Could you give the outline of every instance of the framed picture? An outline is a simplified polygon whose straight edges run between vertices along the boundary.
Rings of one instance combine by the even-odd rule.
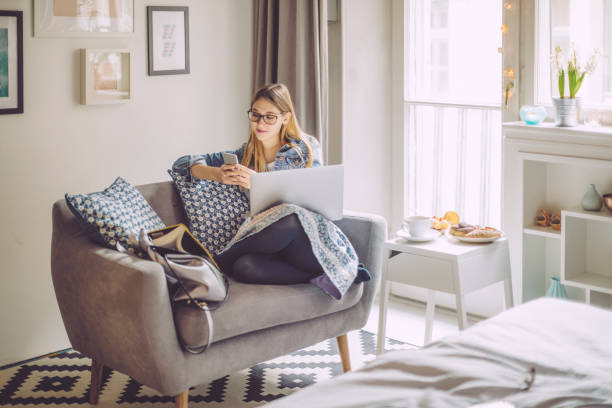
[[[86,105],[123,103],[128,102],[132,99],[133,88],[132,87],[133,80],[132,75],[132,54],[131,50],[111,49],[81,49],[81,103]]]
[[[12,114],[23,113],[23,11],[6,11],[0,10],[0,114]]]
[[[148,71],[149,75],[162,75],[185,74],[190,73],[189,56],[189,16],[187,7],[177,7],[147,6],[148,24]]]
[[[110,37],[129,36],[133,34],[134,28],[133,10],[134,10],[133,0],[35,0],[34,19],[34,31],[36,37]]]

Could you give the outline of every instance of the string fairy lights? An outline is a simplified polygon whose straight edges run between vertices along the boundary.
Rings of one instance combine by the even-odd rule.
[[[507,111],[509,108],[509,99],[511,99],[514,94],[513,91],[514,85],[515,87],[514,81],[516,78],[516,74],[515,69],[511,66],[504,68],[503,75],[507,82],[504,90],[503,91],[504,103],[504,107]],[[514,7],[513,3],[510,1],[506,1],[503,5],[506,13],[513,11]],[[504,22],[500,28],[502,35],[508,34],[509,30],[509,26]],[[498,47],[498,52],[503,53],[503,49]]]

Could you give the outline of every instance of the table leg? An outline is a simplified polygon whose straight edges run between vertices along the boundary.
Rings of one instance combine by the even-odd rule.
[[[456,294],[456,306],[457,312],[458,326],[460,330],[464,330],[467,326],[467,323],[466,312],[464,308],[464,296],[461,294]]]
[[[426,321],[425,328],[424,345],[430,344],[432,337],[433,325],[435,310],[435,290],[428,290],[427,304],[426,309]]]
[[[585,289],[585,303],[590,305],[591,303],[591,296],[590,289],[586,288],[588,289]]]
[[[504,289],[505,295],[504,293],[505,308],[506,310],[513,307],[514,305],[512,286],[511,281],[510,279],[506,279],[504,282]]]
[[[389,281],[387,279],[388,255],[386,255],[384,261],[382,272],[380,295],[379,316],[379,321],[377,338],[376,351],[376,355],[381,354],[384,350],[385,337],[386,327],[386,321],[387,307],[390,285]]]
[[[505,249],[505,255],[506,263],[505,261],[506,278],[504,281],[504,293],[505,309],[509,309],[514,306],[514,302],[512,284],[511,264],[510,261],[508,242],[506,240]]]

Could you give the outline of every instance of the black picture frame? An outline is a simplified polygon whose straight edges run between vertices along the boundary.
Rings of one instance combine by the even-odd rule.
[[[17,81],[11,85],[9,76],[9,93],[12,87],[17,87],[17,95],[16,106],[7,108],[2,108],[0,104],[0,114],[20,114],[24,112],[23,74],[23,11],[4,10],[0,10],[0,17],[12,17],[16,18],[16,31],[15,36],[17,40],[16,54],[17,62]],[[8,59],[8,49],[7,52],[7,66],[10,62]],[[11,46],[9,43],[8,45],[9,49]]]
[[[147,22],[148,44],[148,72],[149,76],[164,75],[189,74],[190,70],[189,45],[189,12],[188,7],[162,6],[147,6]],[[157,12],[183,13],[184,41],[184,66],[181,68],[175,68],[171,66],[167,69],[162,69],[157,65],[161,62],[156,60],[156,46],[162,46],[162,41],[167,39],[159,38],[159,28],[153,24],[161,24],[154,21],[154,14]],[[174,57],[175,62],[183,61],[180,55],[179,58]],[[168,59],[164,63],[168,64]]]

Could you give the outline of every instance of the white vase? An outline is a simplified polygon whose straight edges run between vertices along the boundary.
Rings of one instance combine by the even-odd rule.
[[[563,127],[571,127],[579,125],[580,105],[580,98],[553,98],[553,102],[555,107],[556,117],[556,121],[555,119],[556,126]]]

